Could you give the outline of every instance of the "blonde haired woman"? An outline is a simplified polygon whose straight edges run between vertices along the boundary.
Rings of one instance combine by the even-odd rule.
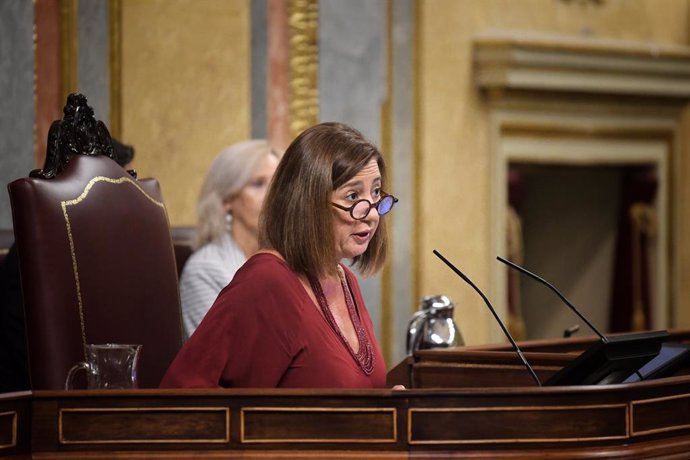
[[[248,258],[258,250],[258,224],[261,207],[269,184],[278,163],[278,155],[265,140],[249,140],[231,145],[220,152],[211,165],[202,187],[197,206],[197,250],[191,255],[182,272],[180,283],[184,332],[187,337],[191,336],[221,291],[231,280],[236,272]]]

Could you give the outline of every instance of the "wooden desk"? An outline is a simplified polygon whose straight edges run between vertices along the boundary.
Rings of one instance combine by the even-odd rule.
[[[443,349],[422,350],[403,360],[388,373],[388,385],[401,384],[408,388],[428,388],[527,387],[535,386],[535,382],[515,352],[510,344],[501,344]],[[540,380],[544,382],[564,366],[568,364],[599,339],[595,336],[565,339],[524,341],[519,343],[520,348]],[[690,331],[670,331],[668,342],[690,343]],[[690,363],[686,363],[685,367],[677,371],[676,375],[690,375]]]
[[[176,458],[258,457],[288,451],[297,456],[342,457],[348,452],[357,457],[407,458],[410,454],[453,451],[458,457],[507,456],[518,458],[643,458],[690,452],[690,377],[674,377],[653,382],[602,387],[559,388],[410,390],[401,392],[385,391],[225,390],[163,390],[42,392],[7,395],[0,398],[0,453],[18,458],[116,458]]]
[[[206,390],[55,391],[42,391],[0,395],[0,455],[13,458],[61,459],[228,458],[426,458],[436,456],[463,458],[585,459],[590,458],[687,458],[690,452],[690,375],[625,385],[538,388],[532,385],[413,389],[403,391],[381,390],[271,390],[248,389]],[[464,366],[483,351],[460,349],[444,353],[448,365]],[[512,365],[495,357],[483,369]],[[549,367],[558,357],[542,355]]]

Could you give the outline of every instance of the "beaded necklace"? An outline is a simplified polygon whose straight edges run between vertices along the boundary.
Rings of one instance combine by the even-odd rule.
[[[338,326],[328,304],[320,283],[317,278],[310,275],[308,277],[311,287],[327,322],[343,343],[359,366],[366,375],[370,375],[374,371],[375,361],[372,346],[367,334],[362,325],[344,273],[341,266],[338,264],[338,274],[343,291],[346,305],[349,315],[356,333],[359,344],[359,349],[356,354]]]

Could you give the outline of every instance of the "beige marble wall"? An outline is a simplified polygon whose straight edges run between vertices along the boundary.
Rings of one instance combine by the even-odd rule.
[[[136,147],[135,167],[141,177],[154,176],[160,181],[172,225],[193,225],[195,221],[195,201],[204,176],[211,161],[222,147],[250,136],[250,19],[249,2],[245,0],[122,0],[122,140]]]
[[[469,274],[480,287],[490,289],[490,272],[495,254],[490,254],[489,125],[486,102],[472,81],[472,37],[492,29],[657,42],[667,44],[690,45],[690,0],[605,0],[601,2],[550,0],[417,0],[415,4],[416,38],[415,148],[416,152],[414,179],[420,197],[415,198],[414,234],[419,263],[414,269],[414,295],[445,293],[457,303],[456,316],[468,344],[486,342],[492,321],[480,299],[432,255],[432,249],[439,249]],[[122,0],[122,139],[138,149],[134,166],[142,176],[154,176],[160,179],[173,226],[194,224],[194,203],[207,166],[221,147],[250,135],[250,85],[249,0]],[[677,292],[679,326],[690,327],[690,290],[680,283]],[[681,244],[670,249],[681,258],[679,280],[690,278],[690,246]],[[674,217],[681,235],[690,225],[690,209]],[[685,178],[690,172],[690,166],[680,165]],[[682,184],[680,192],[690,194],[690,187]]]
[[[683,144],[682,153],[684,159],[677,168],[679,198],[681,210],[675,218],[676,229],[677,235],[682,235],[681,240],[671,251],[672,255],[678,259],[678,276],[676,317],[678,322],[677,327],[690,328],[690,281],[690,246],[687,242],[687,236],[690,232],[690,108],[686,108],[683,118],[684,134],[680,140]]]
[[[690,3],[685,0],[605,0],[598,5],[594,2],[545,0],[426,0],[417,2],[418,37],[417,94],[417,177],[420,193],[418,212],[418,246],[420,263],[417,282],[420,293],[446,293],[456,302],[456,317],[468,344],[486,342],[493,321],[480,298],[432,255],[432,249],[438,249],[455,262],[482,288],[489,290],[490,271],[496,254],[489,254],[490,234],[488,211],[490,207],[489,172],[489,123],[485,100],[474,85],[472,75],[472,39],[476,34],[495,29],[539,33],[601,37],[685,45],[689,44]],[[690,323],[690,314],[681,313],[689,308],[688,302],[678,296],[678,316],[686,328]],[[680,280],[690,277],[689,262],[681,263]],[[689,211],[687,203],[678,220],[686,229]],[[688,249],[673,246],[672,250],[687,258]]]

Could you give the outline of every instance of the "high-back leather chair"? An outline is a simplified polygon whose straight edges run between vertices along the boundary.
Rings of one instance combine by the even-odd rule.
[[[10,229],[0,229],[0,265],[9,252],[10,248],[14,243],[14,232]]]
[[[171,234],[174,248],[178,274],[178,277],[181,276],[182,272],[187,261],[194,251],[194,243],[196,231],[195,227],[183,226],[176,227],[171,227]]]
[[[92,343],[121,343],[142,344],[138,378],[139,388],[156,387],[183,342],[176,266],[168,219],[158,182],[152,179],[137,180],[113,159],[109,135],[104,125],[96,120],[82,95],[70,95],[63,120],[52,125],[49,136],[49,152],[44,169],[33,171],[30,177],[14,181],[8,187],[11,200],[25,314],[31,385],[33,389],[63,389],[68,370],[77,362],[85,359],[84,345]]]

